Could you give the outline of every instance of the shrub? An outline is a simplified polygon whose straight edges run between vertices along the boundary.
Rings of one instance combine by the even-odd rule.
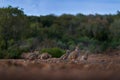
[[[99,41],[95,39],[91,39],[87,37],[83,37],[79,39],[79,41],[80,49],[85,50],[89,50],[90,52],[97,53],[101,52],[107,49],[108,45],[108,42],[106,41],[102,42],[104,41]]]
[[[111,25],[109,28],[110,33],[109,36],[110,39],[108,40],[119,40],[120,38],[120,18],[119,20],[115,20]]]
[[[55,57],[58,58],[64,54],[65,52],[65,51],[59,48],[45,48],[40,51],[42,53],[47,52],[53,56],[51,57]]]
[[[13,48],[15,49],[8,49],[10,50],[6,51],[6,55],[5,58],[11,59],[15,59],[20,58],[21,53],[23,53],[17,48]]]
[[[14,47],[11,47],[7,50],[5,52],[5,58],[10,59],[15,59],[20,58],[20,56],[22,52],[17,46],[12,46]]]
[[[119,45],[120,47],[120,40],[116,41],[117,40],[112,40],[109,46],[114,49],[116,49]]]
[[[3,59],[5,55],[4,52],[4,50],[3,52],[0,48],[0,59]]]
[[[67,47],[66,44],[61,41],[57,41],[57,46],[61,48],[66,48]]]

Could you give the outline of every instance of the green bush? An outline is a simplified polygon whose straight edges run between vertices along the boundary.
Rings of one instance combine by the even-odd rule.
[[[40,53],[42,53],[46,52],[52,55],[52,57],[54,57],[58,58],[64,54],[65,52],[65,51],[59,48],[45,48],[41,50]]]
[[[101,42],[101,43],[100,47],[101,51],[105,51],[109,46],[109,44],[106,40],[105,42]]]
[[[82,50],[87,50],[94,53],[98,53],[103,51],[107,49],[108,45],[108,42],[106,41],[102,42],[104,41],[99,41],[95,39],[92,39],[87,37],[83,37],[79,39],[79,43],[81,51]]]
[[[4,52],[6,51],[2,51],[0,48],[0,59],[3,59],[5,55]]]
[[[20,56],[22,52],[22,51],[17,48],[13,48],[15,49],[11,49],[7,51],[6,50],[6,54],[5,58],[10,59],[16,59],[20,58]]]
[[[109,46],[114,49],[116,49],[119,45],[120,47],[120,40],[116,41],[115,40],[111,41],[111,42]]]
[[[118,20],[114,20],[113,24],[112,22],[111,25],[109,28],[109,33],[110,31],[109,38],[111,40],[116,40],[116,41],[120,39],[120,19]]]

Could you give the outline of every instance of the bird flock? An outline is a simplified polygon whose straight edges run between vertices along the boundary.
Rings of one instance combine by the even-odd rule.
[[[88,52],[87,52],[83,55],[81,55],[80,51],[79,46],[76,46],[74,50],[72,51],[68,50],[67,49],[65,54],[64,54],[59,58],[57,58],[61,61],[74,61],[72,62],[79,61],[87,61],[88,59]],[[51,56],[53,55],[50,55],[50,54],[46,52],[46,53],[39,54],[39,51],[35,51],[33,52],[25,54],[27,53],[23,53],[21,57],[24,59],[31,60],[39,59],[42,60],[48,60],[54,58],[52,59],[56,59]]]

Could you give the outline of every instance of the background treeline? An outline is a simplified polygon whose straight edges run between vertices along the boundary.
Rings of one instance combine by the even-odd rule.
[[[80,45],[80,49],[82,50],[86,50],[97,53],[101,52],[107,49],[120,49],[120,13],[118,10],[116,14],[102,15],[97,14],[93,15],[92,14],[88,15],[78,14],[77,15],[65,14],[58,16],[56,16],[52,14],[44,16],[28,16],[24,14],[23,10],[16,7],[14,7],[8,6],[10,7],[0,8],[0,58],[19,58],[22,53],[24,52],[28,52],[36,50],[38,50],[42,51],[42,49],[49,48],[56,48],[53,50],[62,50],[69,49],[73,50],[76,45]]]

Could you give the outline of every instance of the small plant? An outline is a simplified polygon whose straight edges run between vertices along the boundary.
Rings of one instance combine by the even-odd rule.
[[[5,55],[4,52],[6,52],[0,49],[0,59],[3,59]]]
[[[17,47],[13,46],[15,47],[10,47],[9,49],[4,52],[4,58],[7,59],[16,59],[20,58],[21,52],[22,54],[22,50],[18,49],[20,48],[16,46]]]
[[[112,42],[111,40],[110,47],[114,49],[116,49],[119,45],[120,47],[120,40],[117,41],[113,40]]]
[[[59,48],[45,48],[43,49],[39,52],[44,53],[46,52],[52,55],[52,57],[54,57],[58,58],[64,54],[65,52],[65,51]]]

